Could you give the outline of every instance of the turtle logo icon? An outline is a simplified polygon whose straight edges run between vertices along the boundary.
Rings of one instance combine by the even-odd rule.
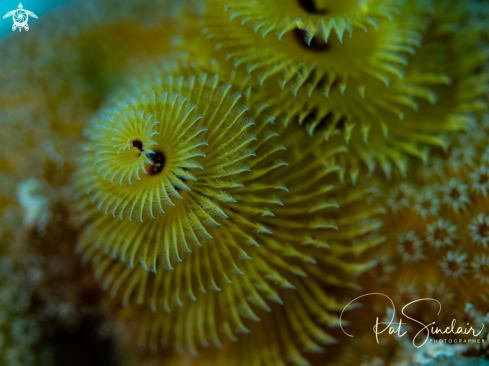
[[[23,5],[19,2],[18,8],[9,12],[4,16],[3,17],[4,19],[8,17],[12,16],[14,25],[13,23],[12,30],[14,31],[18,28],[20,33],[23,27],[27,32],[29,29],[29,27],[27,23],[28,21],[29,15],[35,18],[38,18],[33,12],[23,9]]]

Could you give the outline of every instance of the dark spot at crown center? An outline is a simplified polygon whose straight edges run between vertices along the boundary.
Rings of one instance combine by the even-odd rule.
[[[131,142],[131,145],[136,148],[142,152],[143,150],[143,145],[142,141],[138,140],[135,140]]]
[[[322,7],[319,5],[317,0],[298,0],[299,5],[306,11],[309,13],[316,14],[324,14],[329,13],[327,9]]]
[[[148,153],[147,156],[152,162],[154,164],[150,166],[149,171],[149,175],[156,175],[160,173],[163,169],[165,165],[166,161],[166,159],[164,155],[161,151],[156,151],[153,153]]]
[[[306,49],[317,52],[325,52],[329,50],[330,49],[330,45],[324,41],[324,39],[320,36],[314,36],[311,41],[308,45],[305,39],[306,37],[306,31],[296,28],[294,31],[295,38],[298,40],[302,47],[306,48]]]

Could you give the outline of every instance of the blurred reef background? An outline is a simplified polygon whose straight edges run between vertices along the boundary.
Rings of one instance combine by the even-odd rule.
[[[30,31],[11,31],[12,19],[3,18],[0,37],[0,365],[162,365],[304,366],[309,365],[488,365],[489,259],[489,4],[483,1],[427,0],[142,0],[23,2],[39,19],[29,18]],[[446,328],[452,320],[484,329],[477,337],[431,334],[432,339],[480,339],[471,343],[430,342],[416,349],[411,342],[420,328],[411,321],[403,338],[383,333],[378,344],[372,331],[376,319],[398,319],[403,305],[421,298],[435,298],[442,304],[441,312],[429,301],[411,306],[410,317]],[[345,311],[342,324],[353,339],[340,330],[340,313],[351,300],[366,293],[384,293],[396,302],[396,315],[386,299],[368,297]],[[6,13],[19,5],[3,2],[0,8]]]

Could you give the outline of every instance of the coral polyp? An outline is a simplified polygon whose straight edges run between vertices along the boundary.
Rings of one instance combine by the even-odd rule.
[[[474,271],[474,278],[478,280],[483,284],[488,284],[489,282],[489,258],[486,253],[478,256],[476,256],[473,263],[471,264]]]
[[[485,213],[480,213],[472,222],[469,226],[469,231],[471,240],[474,244],[479,245],[486,248],[489,242],[489,216]]]
[[[424,258],[422,247],[423,242],[419,239],[413,231],[409,231],[404,233],[398,237],[397,249],[402,258],[403,261],[418,261]]]
[[[437,221],[427,226],[427,240],[429,244],[434,246],[438,248],[443,247],[452,246],[457,237],[455,233],[457,230],[457,226],[452,224],[449,220],[439,219]]]

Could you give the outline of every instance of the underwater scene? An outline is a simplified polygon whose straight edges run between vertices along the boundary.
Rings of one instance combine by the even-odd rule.
[[[31,1],[20,3],[8,0],[0,5],[3,17],[0,29],[0,366],[489,366],[489,2],[480,0],[125,0]]]

